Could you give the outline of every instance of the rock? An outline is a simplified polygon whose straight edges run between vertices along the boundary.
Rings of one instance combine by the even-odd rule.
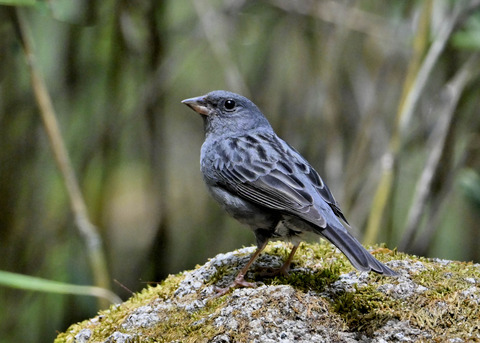
[[[431,260],[380,249],[376,256],[399,273],[399,277],[386,277],[372,273],[360,273],[354,270],[339,251],[329,244],[302,244],[297,253],[290,276],[262,280],[255,272],[263,267],[280,266],[290,249],[286,243],[272,243],[252,267],[247,277],[257,282],[257,287],[237,289],[220,298],[215,297],[215,287],[227,286],[255,249],[251,247],[224,254],[220,254],[193,270],[169,277],[159,286],[149,287],[122,304],[113,306],[92,319],[71,326],[66,332],[59,335],[55,342],[141,342],[145,341],[178,342],[350,342],[398,342],[435,341],[466,342],[480,339],[480,265],[436,259]]]
[[[80,343],[87,343],[90,338],[92,334],[91,330],[89,329],[81,329],[75,336],[75,342]]]

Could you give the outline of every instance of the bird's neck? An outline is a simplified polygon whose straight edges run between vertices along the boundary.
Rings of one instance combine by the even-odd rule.
[[[218,141],[223,139],[248,135],[257,132],[273,132],[272,128],[266,119],[264,121],[248,122],[239,122],[233,121],[222,123],[218,121],[214,123],[206,118],[204,118],[204,125],[205,139]]]

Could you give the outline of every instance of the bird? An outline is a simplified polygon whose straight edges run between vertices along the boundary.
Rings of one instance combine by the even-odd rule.
[[[371,271],[388,276],[395,276],[397,273],[379,261],[363,247],[360,242],[345,228],[350,225],[328,187],[317,172],[301,154],[276,134],[268,120],[254,103],[245,97],[229,91],[217,90],[204,95],[181,101],[199,114],[203,120],[205,137],[200,154],[200,168],[209,192],[228,214],[251,229],[255,235],[257,247],[248,262],[240,271],[230,286],[218,290],[218,294],[224,294],[235,287],[254,287],[254,283],[245,280],[246,273],[270,240],[286,240],[292,242],[293,247],[285,262],[276,272],[287,276],[294,255],[305,232],[312,232],[325,238],[337,247],[358,271]]]

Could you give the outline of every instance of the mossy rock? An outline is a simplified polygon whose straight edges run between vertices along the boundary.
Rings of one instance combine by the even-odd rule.
[[[254,251],[254,247],[245,248],[226,254],[217,255],[204,265],[168,278],[158,286],[146,288],[122,304],[114,306],[93,318],[71,326],[66,332],[59,335],[55,342],[278,342],[370,342],[435,341],[465,342],[480,341],[480,265],[476,264],[424,258],[398,253],[384,248],[377,248],[372,253],[399,273],[399,277],[386,277],[373,273],[360,273],[354,270],[341,253],[330,244],[302,244],[297,253],[289,277],[262,279],[257,272],[262,268],[280,266],[289,251],[288,243],[272,243],[251,268],[246,278],[257,282],[259,287],[236,289],[221,297],[215,297],[215,287],[229,284]]]

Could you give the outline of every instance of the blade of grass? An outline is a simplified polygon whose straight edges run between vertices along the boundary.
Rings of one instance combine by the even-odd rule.
[[[431,45],[414,81],[408,91],[405,98],[401,104],[399,116],[400,134],[404,135],[408,128],[411,119],[416,105],[425,87],[431,73],[454,30],[468,19],[480,5],[480,0],[473,0],[467,5],[462,2],[457,3],[454,13],[448,18],[442,22],[442,25],[435,39]]]
[[[37,65],[31,36],[26,19],[21,9],[17,8],[12,14],[13,20],[19,40],[21,42],[31,77],[31,83],[45,130],[47,134],[54,157],[66,187],[71,209],[75,218],[75,222],[81,236],[85,242],[90,264],[94,277],[94,284],[102,288],[110,288],[109,276],[102,240],[97,228],[92,224],[89,218],[86,205],[77,179],[61,134],[56,114],[44,80]],[[100,301],[99,306],[105,307],[105,303]]]
[[[385,155],[393,163],[384,163],[382,176],[374,198],[372,208],[367,227],[364,243],[371,244],[375,242],[379,232],[383,216],[393,188],[394,172],[403,139],[406,134],[417,103],[426,86],[428,80],[449,39],[456,28],[463,24],[468,17],[480,6],[480,0],[472,0],[468,3],[460,2],[456,3],[453,13],[450,17],[443,21],[440,29],[435,39],[429,48],[427,54],[418,68],[418,72],[414,73],[417,68],[408,69],[415,77],[411,80],[408,75],[405,82],[405,90],[404,95],[401,100],[394,128],[388,149]],[[428,35],[427,25],[419,25],[421,39],[427,41]],[[424,12],[431,13],[431,8],[429,2],[425,2]],[[423,15],[422,18],[428,19],[431,16]],[[416,54],[424,52],[415,50]],[[408,236],[404,242],[410,239]],[[415,63],[415,58],[412,63]]]
[[[72,284],[49,280],[41,278],[3,271],[0,271],[0,285],[17,289],[51,293],[79,295],[92,296],[104,299],[113,304],[121,303],[123,301],[117,295],[108,289],[92,286],[85,286]]]
[[[410,62],[404,84],[403,93],[400,102],[393,133],[389,143],[388,149],[382,159],[382,174],[376,191],[373,200],[372,206],[368,220],[364,241],[365,244],[374,244],[377,240],[387,204],[391,196],[394,183],[395,171],[395,167],[398,153],[400,149],[401,135],[400,123],[405,112],[404,111],[406,100],[412,89],[421,66],[421,62],[428,44],[429,26],[432,8],[431,0],[424,3],[416,36],[413,45],[413,55]]]
[[[37,0],[0,0],[0,5],[20,6],[32,6],[36,4]]]
[[[480,60],[480,54],[475,52],[455,75],[452,80],[445,85],[441,95],[441,99],[433,111],[438,112],[438,119],[437,124],[431,135],[430,153],[421,176],[417,182],[415,195],[409,210],[408,217],[401,244],[399,245],[399,249],[404,251],[411,246],[415,238],[420,222],[428,201],[432,195],[432,184],[443,167],[441,161],[445,151],[451,143],[447,139],[449,131],[453,129],[455,110],[460,97],[466,85],[478,75],[478,67]],[[422,239],[423,242],[430,240],[434,232],[430,232],[427,236]]]

